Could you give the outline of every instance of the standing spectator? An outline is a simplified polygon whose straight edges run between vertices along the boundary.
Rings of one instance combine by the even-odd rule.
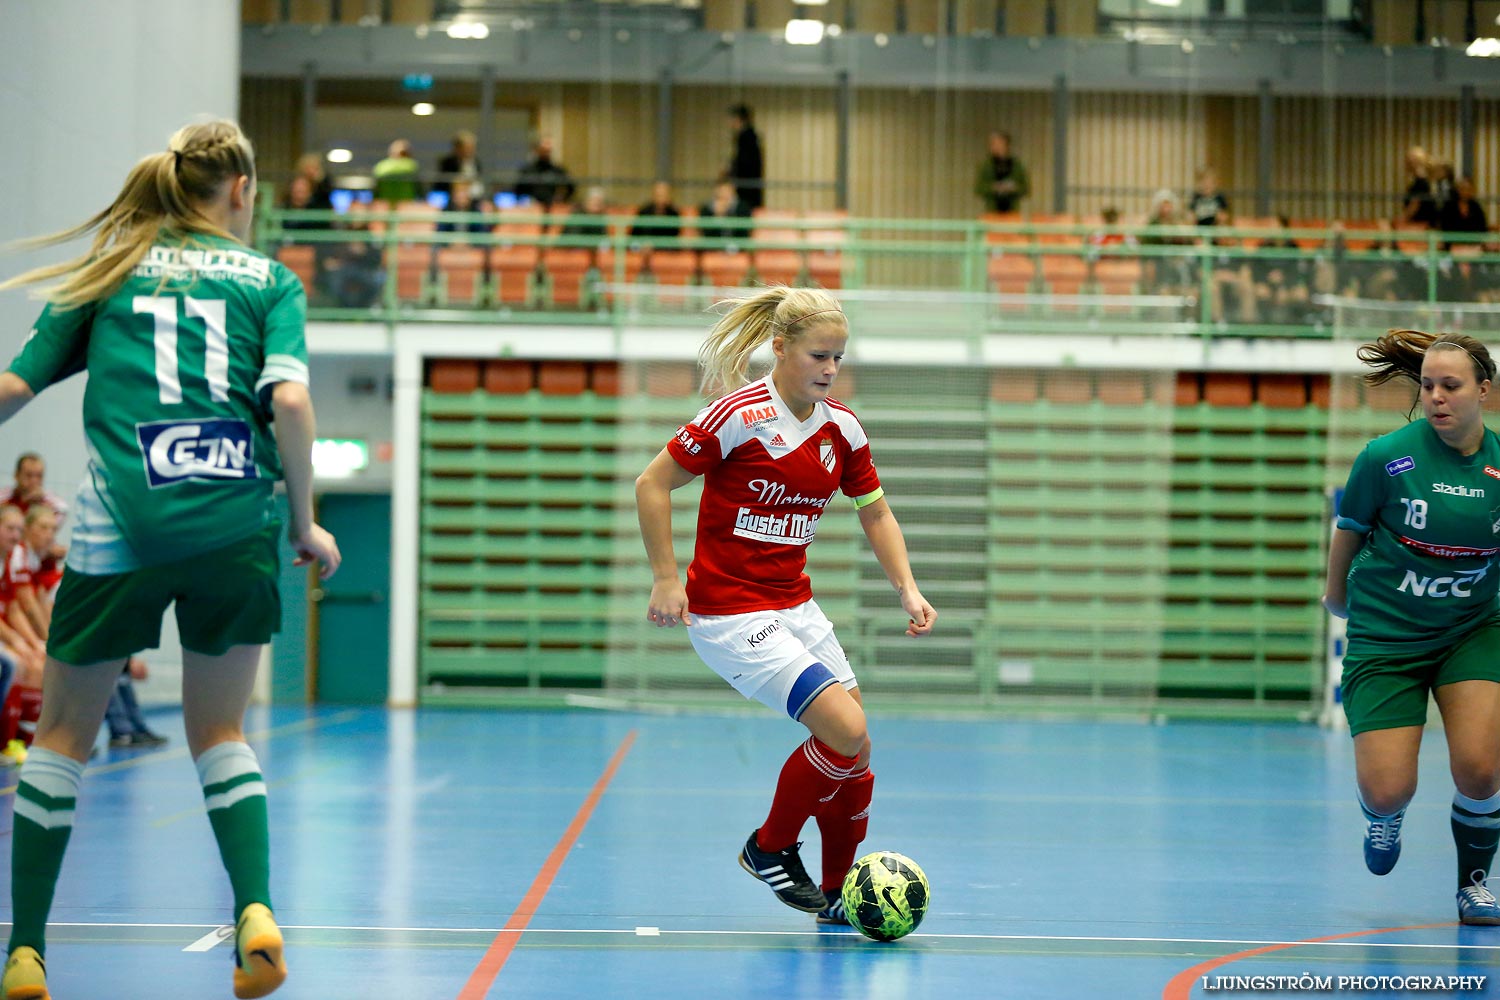
[[[1189,202],[1189,211],[1196,225],[1202,226],[1232,225],[1232,218],[1229,212],[1229,201],[1220,189],[1216,170],[1210,166],[1203,166],[1196,172],[1194,189]]]
[[[678,239],[681,235],[680,213],[672,198],[671,185],[665,181],[658,181],[653,184],[651,200],[637,208],[637,221],[630,230],[631,238],[655,238]]]
[[[729,110],[729,122],[734,135],[734,152],[723,177],[734,184],[738,200],[748,215],[764,204],[764,163],[761,142],[753,124],[753,112],[747,104],[735,104]]]
[[[750,217],[749,211],[739,200],[735,187],[726,181],[715,185],[712,198],[699,208],[698,229],[701,236],[706,239],[720,240],[745,238],[749,233],[745,226],[726,225],[720,220],[742,219]]]
[[[528,198],[537,203],[546,212],[555,203],[569,203],[574,196],[575,186],[566,168],[553,160],[553,144],[550,137],[542,136],[534,148],[533,158],[522,166],[513,192],[519,198]]]
[[[1430,163],[1429,177],[1432,198],[1433,212],[1428,222],[1430,226],[1436,227],[1440,226],[1446,207],[1456,197],[1455,172],[1451,162],[1435,160]]]
[[[405,139],[397,139],[390,144],[387,157],[376,164],[373,171],[375,182],[374,197],[395,206],[403,202],[419,199],[422,195],[419,178],[420,166],[412,156],[410,142]]]
[[[149,748],[158,747],[168,742],[168,738],[152,731],[147,724],[140,710],[133,684],[135,680],[146,681],[149,671],[146,663],[141,657],[131,656],[121,671],[106,710],[105,721],[110,733],[109,745],[114,748]]]
[[[44,486],[45,460],[36,452],[27,452],[18,457],[14,470],[14,485],[0,492],[0,505],[14,506],[25,514],[33,503],[40,501],[50,507],[61,516],[66,514],[68,507],[60,498],[46,490]]]
[[[451,151],[439,161],[440,178],[433,188],[448,194],[451,206],[456,188],[467,187],[470,203],[483,199],[482,167],[477,158],[477,140],[473,132],[462,130],[453,135]]]
[[[1464,177],[1459,179],[1454,187],[1454,195],[1443,205],[1438,227],[1444,232],[1475,233],[1488,233],[1487,218],[1482,206],[1476,199],[1476,187],[1472,178]]]
[[[311,190],[308,208],[318,210],[331,210],[333,185],[323,166],[323,157],[316,153],[306,153],[297,159],[294,177],[306,178]]]
[[[1030,194],[1029,176],[1023,163],[1011,154],[1011,138],[1008,132],[996,130],[990,133],[988,141],[988,154],[980,163],[976,175],[975,194],[982,199],[988,212],[1007,213],[1019,210],[1021,201]]]
[[[1402,197],[1402,207],[1396,222],[1431,224],[1437,220],[1429,174],[1429,156],[1421,146],[1410,146],[1404,156],[1407,185]]]

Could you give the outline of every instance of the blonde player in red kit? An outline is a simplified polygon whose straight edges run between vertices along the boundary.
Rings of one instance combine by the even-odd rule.
[[[826,923],[846,923],[839,889],[866,831],[873,784],[867,726],[856,679],[830,622],[815,602],[804,564],[819,521],[839,491],[852,498],[865,533],[908,618],[907,636],[930,633],[938,615],[915,584],[902,532],[883,495],[864,430],[851,409],[829,396],[848,342],[848,323],[837,301],[824,290],[771,287],[735,305],[711,331],[700,353],[707,392],[726,392],[679,430],[635,482],[639,521],[654,577],[647,618],[662,628],[685,624],[699,657],[742,694],[802,722],[812,735],[792,752],[781,770],[769,816],[749,837],[739,857],[742,868],[770,886],[781,901]],[[670,493],[700,475],[706,477],[697,522],[695,551],[684,588],[673,552]],[[798,855],[798,835],[809,817],[816,817],[823,844],[822,884],[811,880]],[[769,375],[750,381],[751,355],[768,341],[776,359]]]

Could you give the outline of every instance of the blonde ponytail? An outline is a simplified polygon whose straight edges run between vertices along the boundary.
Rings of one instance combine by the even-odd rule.
[[[707,396],[720,396],[751,382],[749,371],[754,351],[779,336],[791,342],[817,324],[805,322],[814,319],[846,326],[846,320],[837,300],[825,290],[778,286],[768,287],[749,297],[733,300],[727,311],[709,333],[699,352],[699,363],[704,372],[703,391]]]
[[[108,208],[73,228],[22,242],[23,248],[49,247],[93,234],[89,251],[71,260],[34,269],[0,283],[0,290],[62,278],[62,282],[43,293],[55,307],[73,308],[106,298],[119,288],[165,229],[230,239],[236,238],[205,216],[200,207],[214,198],[223,184],[237,176],[255,176],[254,155],[249,141],[234,122],[222,120],[186,126],[172,136],[167,151],[149,155],[132,167],[119,194]]]

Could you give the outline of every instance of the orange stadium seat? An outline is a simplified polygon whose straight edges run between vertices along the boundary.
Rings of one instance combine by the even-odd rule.
[[[1303,217],[1289,219],[1291,228],[1295,229],[1306,230],[1312,229],[1327,230],[1330,225],[1329,220],[1316,217]],[[1327,241],[1327,236],[1323,234],[1310,234],[1293,237],[1293,242],[1301,249],[1316,249],[1322,247]]]
[[[681,288],[691,285],[695,280],[699,269],[698,252],[691,250],[664,250],[658,249],[651,254],[648,264],[650,271],[658,286],[657,300],[663,304],[680,305],[686,301],[686,293],[668,294],[661,290],[672,287]]]
[[[1050,214],[1033,214],[1029,221],[1033,226],[1072,226],[1078,224],[1078,217],[1071,213],[1052,213]],[[1054,232],[1039,232],[1036,236],[1038,243],[1056,245],[1081,245],[1084,241],[1084,236],[1080,233]]]
[[[542,264],[550,283],[552,305],[579,308],[587,308],[585,284],[594,259],[594,251],[585,248],[569,247],[558,247],[546,250],[542,256]]]
[[[1041,259],[1042,274],[1049,294],[1056,296],[1074,296],[1080,294],[1088,275],[1088,264],[1081,256],[1067,255],[1044,255]],[[1080,307],[1075,304],[1055,304],[1054,309],[1073,311]]]
[[[494,278],[494,297],[499,306],[524,306],[532,303],[533,279],[540,261],[540,249],[537,242],[542,237],[544,217],[533,210],[520,211],[505,211],[501,213],[501,222],[494,227],[495,234],[507,240],[491,248],[489,266]]]
[[[483,385],[487,392],[498,394],[514,394],[525,393],[534,387],[535,379],[535,366],[533,362],[513,360],[492,360],[485,363],[483,377]]]
[[[429,244],[408,244],[395,247],[395,266],[397,299],[403,303],[425,304],[428,298],[429,275],[431,271],[433,259],[433,246]]]
[[[482,298],[485,267],[485,248],[469,245],[441,246],[436,253],[437,269],[442,281],[445,303],[468,306],[478,304]]]
[[[616,253],[612,247],[604,247],[598,251],[596,265],[603,283],[610,284],[620,280],[627,284],[635,284],[647,264],[647,255],[645,251],[627,250],[620,255],[623,272],[616,272]],[[612,303],[614,299],[613,293],[606,291],[604,295],[605,301]]]
[[[1031,242],[1031,236],[1018,232],[1008,232],[987,230],[985,234],[986,244],[1026,244]],[[1024,221],[1020,212],[1008,213],[987,213],[981,216],[981,221],[987,225],[1019,225]]]
[[[446,359],[429,361],[428,374],[428,385],[436,393],[462,393],[473,392],[478,388],[480,379],[479,362],[474,360]]]
[[[998,254],[990,257],[988,263],[988,273],[990,280],[996,291],[1003,295],[1026,294],[1032,292],[1036,274],[1035,259],[1021,254]]]
[[[819,223],[819,228],[809,228],[803,237],[810,247],[806,254],[806,266],[809,278],[812,283],[828,289],[842,288],[845,262],[843,248],[848,241],[847,212],[807,212],[804,217],[806,221]]]
[[[1279,227],[1279,220],[1273,216],[1244,216],[1235,219],[1233,229],[1253,229],[1266,231],[1243,237],[1237,242],[1247,248],[1254,248],[1263,244],[1272,238],[1271,232]]]
[[[537,388],[545,395],[578,395],[586,390],[588,382],[588,370],[585,362],[575,361],[541,361],[537,367]]]
[[[308,298],[312,298],[316,274],[316,247],[308,245],[284,245],[276,250],[276,259],[290,269],[299,279],[303,285]]]
[[[1352,219],[1342,222],[1345,233],[1345,245],[1348,250],[1360,252],[1373,249],[1382,238],[1376,234],[1390,231],[1390,223],[1383,219]]]
[[[1308,404],[1307,379],[1299,374],[1261,374],[1257,380],[1257,398],[1265,407],[1299,409]]]
[[[1428,226],[1422,223],[1399,223],[1394,227],[1397,249],[1406,254],[1425,254],[1430,246]]]
[[[1249,406],[1253,400],[1251,380],[1249,374],[1236,372],[1212,372],[1204,375],[1203,397],[1206,402],[1218,406]]]
[[[701,254],[700,262],[705,280],[710,286],[721,288],[732,288],[742,286],[746,283],[751,265],[751,259],[748,253],[733,251],[708,251]]]

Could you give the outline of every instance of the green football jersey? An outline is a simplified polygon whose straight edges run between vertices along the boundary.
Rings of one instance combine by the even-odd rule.
[[[1349,643],[1379,643],[1396,651],[1420,651],[1448,646],[1497,612],[1496,556],[1500,554],[1500,437],[1486,428],[1480,450],[1465,457],[1445,444],[1424,418],[1371,441],[1354,462],[1338,510],[1338,527],[1367,534],[1366,542],[1354,558],[1348,578]]]
[[[288,268],[238,243],[214,237],[166,237],[150,250],[119,290],[106,299],[71,311],[45,307],[29,339],[9,368],[37,392],[86,368],[89,374],[82,411],[91,464],[80,494],[68,566],[83,573],[111,573],[187,557],[228,545],[262,529],[273,517],[272,493],[282,471],[271,425],[270,394],[279,381],[306,383],[305,292]]]

